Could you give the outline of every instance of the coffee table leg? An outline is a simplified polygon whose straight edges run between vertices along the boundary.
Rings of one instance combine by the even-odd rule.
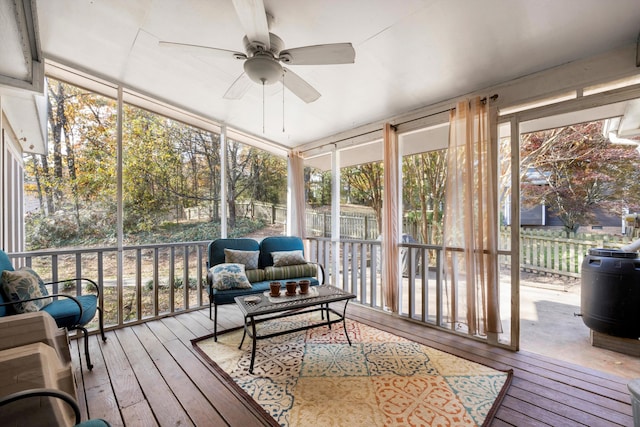
[[[350,346],[352,345],[352,344],[349,337],[347,332],[346,321],[346,310],[349,300],[346,300],[344,306],[342,319],[343,321],[343,326],[344,332]]]
[[[243,331],[243,336],[239,345],[238,349],[241,349],[242,346],[245,338],[247,334],[247,319],[246,316],[244,320]]]
[[[256,346],[257,339],[255,321],[254,317],[251,317],[252,337],[252,347],[251,360],[250,364],[249,373],[253,374],[254,360],[255,360]]]

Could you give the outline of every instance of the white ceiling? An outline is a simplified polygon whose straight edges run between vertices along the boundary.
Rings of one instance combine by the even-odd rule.
[[[294,147],[366,124],[578,59],[590,56],[635,42],[640,28],[640,0],[487,0],[479,1],[457,0],[265,0],[265,8],[275,18],[270,30],[283,39],[287,48],[327,43],[352,42],[356,52],[355,65],[288,66],[323,94],[319,100],[307,105],[286,90],[283,96],[281,85],[266,86],[264,133],[262,88],[255,84],[241,100],[225,100],[222,96],[242,71],[242,61],[179,54],[157,46],[160,40],[197,44],[243,52],[241,25],[230,0],[37,0],[37,17],[43,57],[90,72],[197,113],[215,121],[289,147]]]

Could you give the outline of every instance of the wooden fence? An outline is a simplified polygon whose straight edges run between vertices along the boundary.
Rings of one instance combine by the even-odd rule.
[[[613,248],[617,249],[629,243],[632,239],[622,236],[586,233],[576,234],[567,237],[563,231],[553,230],[522,229],[520,233],[520,265],[523,270],[579,278],[581,273],[581,264],[589,249],[596,248]],[[511,236],[510,228],[503,228],[500,233],[501,244],[502,248],[508,247]]]

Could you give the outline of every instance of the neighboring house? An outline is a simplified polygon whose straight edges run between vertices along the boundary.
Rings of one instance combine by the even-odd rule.
[[[563,229],[563,223],[558,217],[552,213],[543,205],[539,205],[531,208],[521,208],[521,226],[528,228],[545,228]],[[624,233],[622,215],[618,216],[612,215],[604,211],[600,208],[594,208],[595,219],[593,223],[584,225],[579,228],[578,232],[615,234],[619,235]]]

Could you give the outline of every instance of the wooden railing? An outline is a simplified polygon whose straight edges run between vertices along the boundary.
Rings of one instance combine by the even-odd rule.
[[[115,247],[39,251],[9,254],[16,267],[24,265],[33,267],[46,282],[78,277],[86,277],[95,280],[102,289],[99,303],[104,309],[106,329],[115,328],[198,309],[208,305],[208,296],[205,289],[207,250],[208,241],[127,246],[119,250]],[[458,296],[458,290],[445,282],[442,276],[443,247],[414,243],[404,243],[400,245],[402,273],[402,285],[399,290],[400,315],[419,322],[466,334],[465,301]],[[323,237],[310,237],[308,259],[324,265],[326,281],[355,294],[359,303],[378,310],[384,310],[381,283],[381,244],[380,240],[345,239],[335,242]],[[532,236],[522,235],[522,267],[571,275],[579,275],[579,265],[588,248],[603,246],[603,241],[582,240],[578,242],[558,237]],[[88,291],[71,280],[55,286],[49,291],[80,295]],[[509,251],[501,251],[501,257],[508,261]],[[607,246],[612,247],[613,242],[606,242]]]
[[[181,312],[198,309],[209,303],[205,289],[207,246],[209,241],[162,244],[152,244],[123,247],[121,251],[114,247],[39,251],[9,254],[15,267],[26,266],[32,267],[45,282],[85,277],[96,281],[102,290],[99,303],[103,309],[106,329],[163,317]],[[50,292],[80,295],[91,291],[77,285],[73,279],[60,284],[51,285]],[[94,318],[94,323],[88,326],[95,328],[98,320]]]
[[[310,238],[310,258],[324,265],[328,282],[355,294],[357,302],[375,309],[383,310],[381,282],[381,242],[376,240],[366,240],[344,239],[334,243],[328,238]],[[399,314],[418,321],[453,330],[455,322],[448,321],[444,316],[445,292],[443,279],[441,274],[442,246],[414,244],[400,244],[402,263],[402,284],[399,297],[400,305]]]
[[[99,305],[103,307],[106,329],[116,328],[201,308],[208,305],[208,296],[205,289],[207,250],[208,241],[126,246],[120,251],[114,247],[38,251],[9,254],[15,267],[29,266],[36,270],[45,282],[85,277],[95,280],[102,289]],[[311,238],[309,259],[324,264],[327,281],[356,294],[358,303],[382,310],[380,240],[343,240],[336,244],[338,270],[334,271],[334,244],[327,238]],[[443,320],[443,288],[439,265],[442,249],[436,245],[404,244],[400,246],[403,254],[403,286],[400,295],[401,307],[400,314],[423,322],[452,329],[452,324]],[[72,279],[59,285],[53,285],[49,292],[81,295],[91,291],[78,286]],[[89,328],[95,330],[97,320]]]

